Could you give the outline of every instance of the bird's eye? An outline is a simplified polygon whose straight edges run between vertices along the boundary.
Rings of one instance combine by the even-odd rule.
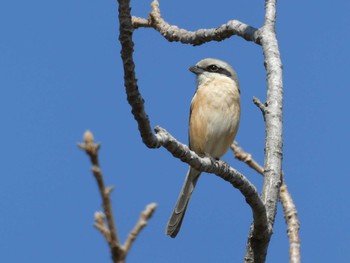
[[[214,65],[209,65],[207,69],[211,72],[217,72],[219,68],[217,67],[219,66],[217,66],[213,64]]]

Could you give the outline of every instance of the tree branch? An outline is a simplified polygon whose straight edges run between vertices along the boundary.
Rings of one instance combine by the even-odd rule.
[[[266,105],[261,102],[257,97],[253,97],[253,102],[261,111],[263,115],[265,121],[265,119]]]
[[[239,147],[237,142],[235,140],[231,146],[231,149],[234,153],[235,154],[235,158],[245,163],[250,167],[256,171],[260,174],[263,175],[264,170],[263,167],[258,164],[252,157],[252,155],[246,152],[240,147]]]
[[[124,83],[126,90],[127,95],[127,99],[132,108],[132,113],[134,117],[138,124],[138,128],[143,141],[147,147],[152,148],[159,147],[152,131],[151,128],[148,116],[145,112],[144,107],[144,100],[140,94],[138,87],[134,69],[135,69],[135,65],[133,59],[134,44],[132,38],[133,31],[134,29],[131,21],[130,6],[130,0],[118,0],[119,6],[119,15],[120,31],[119,40],[121,44],[121,55],[123,64],[124,72]]]
[[[279,190],[279,198],[282,204],[284,212],[284,215],[287,227],[287,231],[289,239],[290,249],[290,263],[300,263],[300,247],[299,228],[300,226],[296,208],[284,180]],[[235,158],[245,163],[260,174],[264,176],[264,171],[263,167],[258,164],[252,157],[252,155],[246,152],[240,147],[236,141],[231,145],[231,148],[235,154]]]
[[[209,173],[213,173],[228,182],[240,191],[245,197],[246,201],[252,209],[254,222],[254,230],[252,234],[255,239],[264,242],[268,238],[270,230],[268,227],[264,203],[263,204],[255,187],[244,176],[221,160],[217,160],[207,157],[202,158],[194,152],[190,150],[187,146],[179,142],[170,134],[164,129],[158,126],[155,128],[157,137],[162,146],[168,150],[174,157],[178,158],[182,161],[187,163],[197,170]]]
[[[148,221],[154,213],[157,206],[155,203],[150,203],[152,204],[147,205],[145,209],[141,214],[139,219],[133,230],[129,233],[128,237],[124,244],[123,249],[126,255],[128,253],[132,245],[136,238],[140,233],[145,226],[146,226]]]
[[[282,118],[283,96],[282,65],[274,26],[275,12],[275,0],[267,0],[266,4],[267,22],[264,26],[262,34],[262,44],[264,53],[267,76],[267,84],[268,88],[267,93],[267,98],[265,114],[266,132],[265,158],[264,171],[264,184],[262,192],[262,197],[267,208],[269,222],[273,225],[276,213],[277,199],[277,195],[281,184],[282,160],[283,153],[282,148]],[[273,21],[273,24],[269,24]]]
[[[151,22],[149,20],[142,18],[134,16],[132,16],[132,24],[135,30],[136,29],[142,27],[148,28],[146,27],[152,27]]]
[[[112,257],[114,262],[119,262],[119,260],[123,255],[117,233],[117,230],[114,223],[113,212],[109,192],[105,186],[103,179],[102,171],[101,171],[98,158],[98,152],[100,148],[100,144],[95,144],[94,141],[93,135],[90,131],[86,131],[84,135],[84,143],[78,145],[81,149],[85,151],[89,156],[92,164],[92,171],[98,185],[99,191],[100,192],[103,204],[102,204],[108,227],[108,235],[106,229],[102,230],[103,228],[100,223],[101,218],[99,215],[96,221],[96,214],[95,217],[95,225],[106,238],[109,245]]]
[[[267,79],[267,101],[265,105],[264,117],[266,128],[265,161],[264,166],[264,182],[261,196],[266,208],[270,229],[273,229],[277,209],[278,193],[281,185],[282,159],[283,152],[282,149],[282,115],[283,95],[282,66],[275,29],[276,4],[276,0],[265,0],[265,23],[261,30],[261,44],[263,49]],[[266,243],[257,242],[251,238],[252,234],[249,234],[245,259],[246,262],[265,262],[270,237]],[[270,238],[272,233],[271,231]]]
[[[283,208],[284,212],[284,216],[287,226],[287,232],[289,240],[290,246],[289,250],[290,256],[290,263],[300,263],[301,259],[300,254],[300,242],[299,231],[300,225],[298,217],[297,211],[292,198],[285,183],[282,183],[279,192],[279,197],[281,201]]]
[[[110,194],[112,191],[112,187],[105,187],[102,173],[98,159],[98,152],[100,148],[100,144],[95,144],[93,135],[90,131],[86,131],[84,135],[84,143],[78,144],[78,147],[83,150],[89,155],[92,165],[92,171],[97,183],[102,199],[104,212],[95,212],[95,221],[94,225],[106,239],[110,249],[112,258],[114,263],[124,263],[132,244],[143,228],[147,225],[147,221],[152,217],[157,205],[154,203],[149,204],[141,214],[140,218],[134,229],[130,233],[124,245],[121,247],[117,234],[117,230],[114,221],[112,207],[110,198]]]
[[[111,237],[110,232],[106,224],[105,223],[105,219],[106,217],[104,213],[102,212],[95,212],[94,218],[95,220],[94,226],[98,229],[105,238],[108,243],[112,242],[111,241]]]
[[[175,41],[196,46],[212,41],[221,41],[235,35],[239,36],[248,41],[252,41],[260,45],[260,34],[259,30],[255,28],[236,20],[230,20],[225,24],[213,29],[200,29],[194,32],[179,28],[177,26],[168,24],[161,16],[159,6],[159,2],[156,0],[154,0],[151,5],[152,9],[148,20],[136,17],[133,17],[132,21],[134,28],[145,27],[152,27],[164,36],[167,40],[171,42]]]

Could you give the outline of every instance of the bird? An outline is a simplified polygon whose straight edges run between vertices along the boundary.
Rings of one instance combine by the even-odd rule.
[[[225,154],[233,142],[238,130],[240,119],[240,90],[239,83],[236,72],[228,63],[218,59],[211,58],[207,58],[200,61],[188,69],[196,75],[197,84],[197,88],[191,102],[188,134],[189,132],[189,148],[200,156],[208,156],[218,159]],[[174,239],[180,230],[187,207],[201,172],[189,166],[185,181],[182,188],[175,207],[166,227],[166,234]]]

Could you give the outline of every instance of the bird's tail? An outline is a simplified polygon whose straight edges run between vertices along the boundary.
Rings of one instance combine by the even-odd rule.
[[[195,187],[200,174],[200,172],[190,167],[189,169],[186,177],[185,182],[182,188],[175,207],[167,225],[166,234],[172,237],[173,238],[175,238],[179,231],[181,227],[182,222],[190,199],[193,191]]]

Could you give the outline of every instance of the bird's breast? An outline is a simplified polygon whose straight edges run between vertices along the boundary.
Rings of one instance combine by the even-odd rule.
[[[233,80],[227,78],[223,81],[209,81],[199,86],[191,104],[190,129],[189,127],[190,147],[199,154],[209,154],[215,158],[219,158],[226,152],[233,141],[238,129],[240,114],[240,98],[238,88]]]

